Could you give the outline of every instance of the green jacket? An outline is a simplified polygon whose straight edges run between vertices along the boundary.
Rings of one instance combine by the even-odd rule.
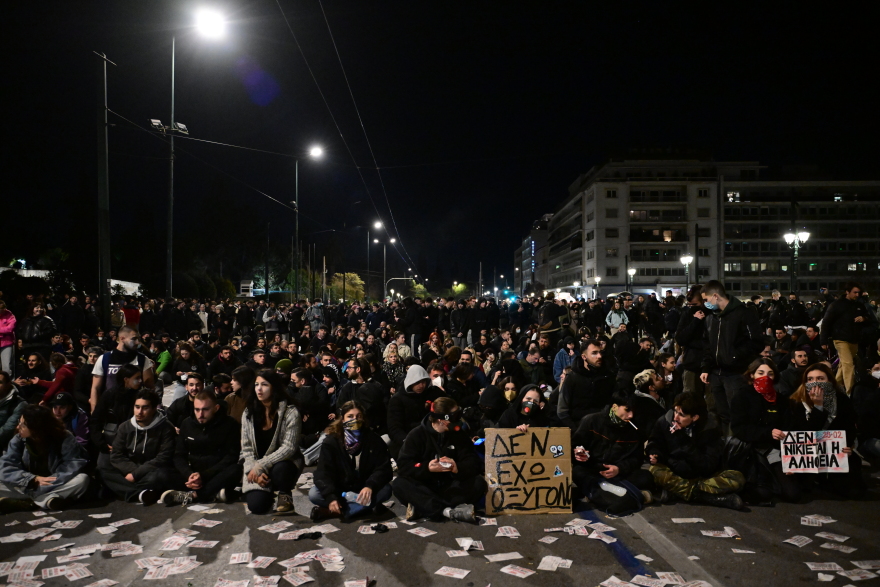
[[[166,350],[159,354],[156,361],[157,365],[155,371],[157,375],[161,373],[170,365],[172,361],[172,357],[169,351]]]

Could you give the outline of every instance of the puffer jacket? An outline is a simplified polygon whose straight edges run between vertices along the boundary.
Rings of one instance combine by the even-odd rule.
[[[26,345],[50,345],[52,336],[57,330],[55,323],[52,319],[47,316],[42,316],[36,317],[32,316],[24,320],[20,330],[20,337]]]
[[[764,342],[757,315],[748,309],[739,299],[732,297],[722,312],[712,312],[705,317],[708,343],[702,362],[702,372],[723,375],[741,375],[764,348]]]

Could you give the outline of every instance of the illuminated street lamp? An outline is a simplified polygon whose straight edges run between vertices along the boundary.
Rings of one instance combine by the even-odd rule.
[[[626,271],[629,277],[629,283],[627,288],[630,292],[632,289],[633,283],[633,279],[637,271],[635,268],[630,268]]]
[[[575,289],[575,297],[577,298],[579,293],[580,281],[575,281],[573,284],[573,285]]]
[[[595,278],[594,276],[595,286],[595,298],[599,298],[599,284],[601,280],[601,276],[596,276]]]
[[[799,250],[800,246],[808,240],[810,236],[810,233],[805,231],[801,231],[796,233],[788,233],[784,235],[784,240],[793,250],[793,269],[791,281],[790,283],[791,291],[798,292],[797,274]]]
[[[681,263],[685,266],[686,284],[686,292],[689,291],[689,266],[693,261],[693,257],[690,255],[685,255],[680,258]]]

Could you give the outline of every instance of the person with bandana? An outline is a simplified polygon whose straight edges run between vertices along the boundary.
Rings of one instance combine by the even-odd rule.
[[[683,501],[701,503],[738,510],[742,509],[743,503],[737,492],[745,485],[745,476],[738,470],[723,470],[723,443],[720,430],[714,416],[709,413],[705,399],[698,392],[685,392],[676,397],[673,408],[654,423],[645,451],[651,465],[650,470],[656,484],[662,490],[659,502],[665,501],[667,491]]]
[[[321,446],[321,452],[314,478],[314,485],[309,492],[309,499],[314,505],[310,513],[311,520],[316,522],[329,517],[348,519],[384,509],[382,503],[389,499],[392,492],[390,483],[393,475],[390,454],[384,441],[367,424],[364,411],[356,402],[350,401],[341,406],[336,417],[326,431],[327,435]]]
[[[399,476],[393,482],[393,494],[407,507],[406,520],[425,517],[437,520],[446,518],[462,522],[475,523],[474,504],[486,495],[487,485],[483,475],[483,463],[477,454],[467,431],[462,427],[462,411],[454,399],[441,397],[432,403],[431,410],[419,425],[408,434],[397,459]]]
[[[843,452],[848,455],[849,473],[822,473],[818,474],[798,473],[791,475],[796,480],[803,491],[807,492],[816,485],[831,492],[850,499],[860,499],[865,495],[866,489],[861,473],[861,458],[853,453],[852,449],[856,436],[856,413],[849,395],[840,391],[835,384],[833,372],[826,364],[818,363],[806,368],[801,384],[791,397],[787,429],[793,431],[841,430],[845,432],[847,446],[843,448]]]
[[[532,383],[523,387],[514,400],[501,416],[497,424],[497,428],[516,428],[522,432],[526,432],[531,427],[549,427],[553,425],[549,415],[544,412],[545,400],[537,386]]]
[[[774,363],[770,359],[758,358],[750,364],[744,375],[747,386],[734,396],[730,406],[731,425],[733,436],[741,441],[749,443],[768,463],[774,482],[764,484],[759,482],[757,487],[749,487],[750,502],[768,503],[775,492],[783,501],[794,502],[800,500],[801,492],[793,479],[782,472],[780,442],[785,436],[785,430],[792,430],[787,425],[788,402],[775,390],[775,382],[779,380],[779,373]]]

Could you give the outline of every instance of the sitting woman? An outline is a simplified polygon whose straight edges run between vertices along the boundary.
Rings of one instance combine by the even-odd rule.
[[[516,428],[525,433],[529,427],[548,427],[552,425],[550,417],[543,410],[545,402],[537,385],[529,384],[524,387],[499,419],[497,428]]]
[[[304,464],[298,443],[302,426],[300,412],[287,395],[283,379],[272,370],[262,370],[257,374],[254,390],[242,415],[241,440],[241,456],[244,467],[242,490],[249,509],[253,514],[264,514],[273,509],[273,492],[279,492],[274,510],[280,513],[293,511],[292,492]]]
[[[0,460],[0,513],[9,513],[36,509],[59,510],[69,505],[85,493],[89,485],[89,477],[84,471],[88,463],[88,455],[71,433],[67,431],[63,422],[56,417],[51,410],[43,406],[29,405],[23,411],[17,427],[17,433],[11,440],[5,453]]]
[[[327,429],[314,479],[314,484],[309,493],[309,499],[314,505],[309,516],[313,522],[329,517],[340,517],[347,519],[370,512],[375,508],[380,508],[383,501],[387,501],[392,494],[390,483],[392,476],[391,458],[387,446],[380,436],[371,431],[365,419],[365,412],[355,401],[345,402],[339,411],[339,415]]]
[[[847,498],[859,499],[865,496],[866,488],[861,473],[861,458],[853,453],[852,448],[856,435],[856,415],[851,398],[836,388],[832,371],[825,363],[818,363],[806,368],[801,384],[789,399],[788,431],[809,431],[840,430],[845,432],[847,446],[843,448],[843,453],[848,455],[849,473],[795,473],[787,476],[794,477],[800,490],[807,491],[815,485]]]

